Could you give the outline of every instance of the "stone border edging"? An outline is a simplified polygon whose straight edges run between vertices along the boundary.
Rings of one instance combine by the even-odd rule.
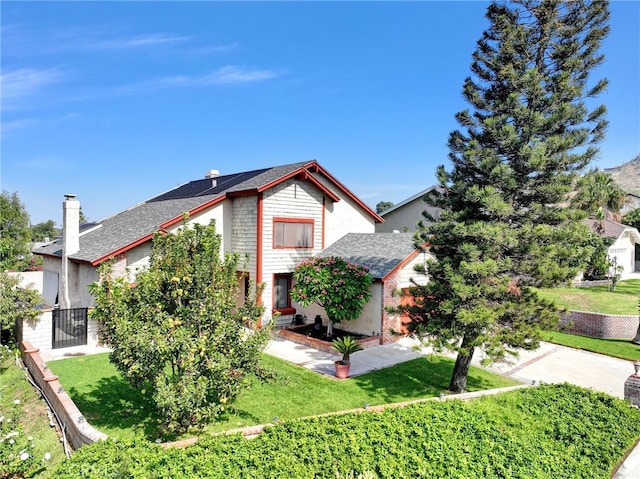
[[[27,341],[23,341],[19,344],[23,361],[29,372],[62,423],[61,426],[72,448],[77,449],[83,445],[107,439],[107,435],[97,430],[88,423],[73,401],[58,381],[58,377],[52,374],[48,367],[39,354],[39,349],[35,348]]]

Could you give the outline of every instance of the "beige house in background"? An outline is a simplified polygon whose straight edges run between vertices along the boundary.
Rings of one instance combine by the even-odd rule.
[[[405,232],[412,233],[416,231],[418,221],[423,220],[423,211],[426,211],[436,218],[438,217],[438,209],[430,206],[424,201],[424,197],[430,192],[436,188],[436,186],[432,186],[411,197],[406,199],[395,205],[380,213],[385,222],[376,224],[376,232]]]

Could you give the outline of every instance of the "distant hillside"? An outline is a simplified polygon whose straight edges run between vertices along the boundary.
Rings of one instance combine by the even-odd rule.
[[[637,157],[630,161],[619,166],[604,169],[604,171],[610,174],[623,191],[630,193],[640,194],[640,153]]]

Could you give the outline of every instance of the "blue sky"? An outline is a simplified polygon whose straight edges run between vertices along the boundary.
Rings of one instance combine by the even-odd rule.
[[[208,169],[218,169],[222,174],[315,159],[373,208],[380,200],[398,202],[435,183],[435,166],[448,163],[446,143],[449,132],[457,127],[453,114],[466,107],[461,94],[476,42],[487,26],[484,2],[1,2],[2,106],[1,187],[11,192],[18,191],[34,224],[51,218],[60,226],[63,194],[76,193],[88,218],[96,221],[185,182],[203,177]],[[605,168],[627,162],[640,153],[640,1],[613,1],[611,7],[611,33],[603,46],[606,62],[593,77],[609,77],[610,87],[600,100],[608,106],[610,128],[595,166]]]

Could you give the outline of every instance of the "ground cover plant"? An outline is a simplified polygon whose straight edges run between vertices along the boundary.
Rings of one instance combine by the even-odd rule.
[[[573,310],[597,312],[611,314],[638,315],[638,299],[640,295],[640,279],[620,281],[617,285],[615,291],[609,291],[607,286],[601,286],[586,288],[574,288],[570,287],[558,288],[541,288],[537,290],[538,294],[544,298],[553,302],[559,307]]]
[[[64,451],[55,428],[51,427],[45,404],[27,380],[24,371],[16,364],[14,352],[7,346],[0,346],[0,477],[55,477],[52,472],[65,456]]]
[[[222,431],[244,426],[269,423],[330,412],[363,407],[365,403],[375,405],[438,396],[446,387],[454,361],[441,357],[421,358],[346,380],[338,381],[264,354],[261,363],[264,368],[274,372],[276,380],[266,383],[254,379],[251,388],[242,392],[233,405],[226,409],[216,422],[206,428],[204,432]],[[161,434],[157,426],[157,417],[146,395],[130,387],[109,361],[107,353],[48,362],[48,366],[57,376],[90,424],[114,438],[130,438],[137,434],[153,441]],[[468,390],[490,389],[518,384],[514,381],[473,367],[468,380]],[[178,435],[163,435],[164,440],[175,439]]]
[[[83,447],[58,469],[58,478],[143,477],[147,478],[202,477],[251,478],[326,478],[366,476],[384,478],[527,478],[609,478],[612,470],[638,437],[640,428],[640,411],[621,400],[599,393],[564,384],[528,388],[472,401],[431,401],[403,408],[388,409],[381,413],[364,412],[286,422],[266,429],[264,433],[253,439],[244,439],[237,435],[206,438],[187,448],[163,450],[160,446],[140,440],[119,442],[107,441]]]
[[[549,331],[544,333],[544,340],[577,349],[589,351],[632,361],[640,360],[640,345],[634,344],[630,340],[624,339],[602,339],[576,335],[554,331]]]

